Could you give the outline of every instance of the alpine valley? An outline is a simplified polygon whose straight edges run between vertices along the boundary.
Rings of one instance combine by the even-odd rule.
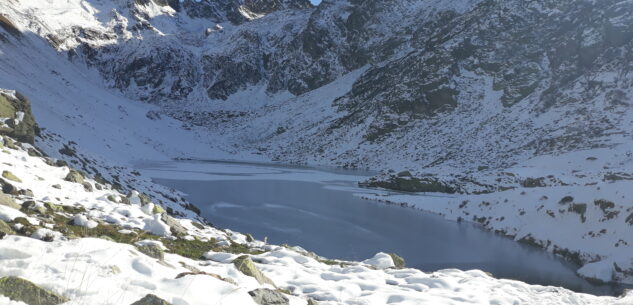
[[[398,255],[382,253],[361,262],[328,259],[298,247],[272,245],[248,235],[212,226],[181,193],[156,183],[134,167],[140,161],[165,161],[178,159],[247,161],[370,170],[379,174],[357,183],[376,192],[363,193],[362,197],[439,214],[449,221],[472,222],[495,233],[557,255],[577,265],[577,274],[595,283],[633,286],[633,72],[633,0],[324,0],[316,6],[308,0],[0,0],[0,184],[0,304],[170,304],[179,305],[218,304],[633,304],[633,293],[627,289],[620,296],[598,296],[493,277],[483,271],[448,269],[430,273],[406,267]]]

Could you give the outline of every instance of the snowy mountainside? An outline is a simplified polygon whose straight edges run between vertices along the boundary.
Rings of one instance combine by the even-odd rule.
[[[405,0],[377,1],[326,1],[316,7],[300,1],[273,2],[259,1],[95,1],[50,2],[53,9],[45,8],[36,1],[10,1],[3,4],[3,14],[22,30],[43,37],[74,64],[97,70],[108,86],[120,90],[127,98],[159,104],[165,113],[206,128],[220,139],[217,145],[227,150],[253,151],[258,147],[269,147],[263,155],[288,162],[331,164],[379,169],[424,169],[433,172],[472,170],[481,166],[501,169],[534,156],[554,154],[597,147],[612,147],[627,141],[619,135],[630,134],[627,88],[631,85],[628,60],[632,33],[628,16],[632,6],[626,1],[463,1]],[[322,97],[318,108],[333,114],[324,120],[304,105],[327,85],[340,86],[350,81],[342,76],[363,71],[343,93]],[[258,142],[243,143],[240,139],[259,129],[255,124],[233,131],[234,127],[274,117],[278,126]],[[288,114],[305,107],[299,118]],[[289,127],[300,127],[295,132],[283,133]],[[380,156],[387,154],[393,157],[386,162]],[[229,17],[241,13],[245,19]]]

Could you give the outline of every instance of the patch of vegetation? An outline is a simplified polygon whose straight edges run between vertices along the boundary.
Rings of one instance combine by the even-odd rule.
[[[583,203],[577,203],[579,204],[573,203],[575,204],[571,204],[568,209],[569,212],[573,212],[579,214],[581,217],[581,221],[584,223],[586,220],[585,214],[587,209],[587,204]]]
[[[615,207],[615,205],[613,202],[603,199],[599,199],[594,201],[594,205],[598,206],[602,211],[606,213],[608,209],[611,209]]]
[[[571,196],[566,196],[562,198],[559,202],[559,204],[567,204],[573,202],[574,198]]]
[[[528,188],[544,187],[546,186],[545,181],[546,180],[542,177],[538,178],[529,178],[529,177],[524,180],[520,182],[521,186]]]
[[[166,251],[185,257],[193,259],[199,259],[203,258],[204,253],[213,250],[217,248],[215,245],[216,241],[214,238],[209,241],[203,241],[196,239],[192,240],[178,239],[174,240],[166,239],[162,239],[163,244],[169,249]]]

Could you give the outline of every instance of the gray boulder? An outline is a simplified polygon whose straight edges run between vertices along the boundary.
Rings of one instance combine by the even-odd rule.
[[[152,294],[147,294],[146,296],[139,300],[131,304],[132,305],[170,305],[172,304]]]
[[[165,213],[164,212],[161,216],[162,221],[166,223],[170,228],[172,234],[175,236],[179,237],[186,236],[188,233],[187,229],[185,228],[174,218]]]
[[[5,122],[4,127],[0,127],[0,135],[4,135],[12,137],[20,141],[32,144],[34,143],[34,139],[38,132],[38,128],[31,112],[31,107],[29,101],[23,95],[16,93],[14,97],[0,91],[0,118],[8,119]]]
[[[0,294],[5,296],[14,301],[19,301],[31,305],[56,305],[70,301],[69,300],[55,293],[40,287],[29,281],[16,277],[11,276],[0,278]]]
[[[1,220],[0,221],[0,239],[4,238],[6,235],[10,235],[15,234],[15,233],[11,227],[5,222]]]
[[[152,244],[146,244],[148,245],[137,246],[137,248],[140,252],[145,254],[150,257],[158,259],[162,261],[164,258],[164,252],[158,245]]]
[[[277,291],[269,289],[257,289],[249,292],[249,294],[257,304],[264,305],[289,305],[289,299],[281,293]]]
[[[21,179],[20,179],[11,172],[6,170],[2,172],[2,177],[9,180],[16,182],[22,182]]]
[[[18,210],[22,207],[21,206],[15,202],[13,198],[9,196],[4,194],[0,194],[0,205],[4,205]]]
[[[71,182],[78,183],[82,184],[84,181],[84,176],[79,171],[73,170],[71,169],[70,171],[65,178],[65,180]]]
[[[2,192],[6,194],[17,195],[18,195],[19,189],[5,180],[1,178],[0,179],[0,185],[2,188]]]
[[[239,271],[248,276],[254,277],[260,284],[269,284],[275,286],[272,280],[267,277],[256,267],[249,255],[244,255],[235,259],[233,262],[234,265]]]

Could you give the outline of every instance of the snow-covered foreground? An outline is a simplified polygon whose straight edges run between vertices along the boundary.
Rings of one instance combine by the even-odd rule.
[[[184,219],[163,221],[159,210],[135,193],[125,196],[108,185],[85,179],[97,188],[90,192],[81,184],[64,180],[69,172],[68,167],[54,167],[46,164],[42,158],[29,155],[24,149],[5,149],[2,153],[1,171],[9,171],[22,182],[8,181],[19,189],[32,189],[33,195],[11,196],[17,204],[34,201],[21,211],[6,205],[0,205],[0,218],[13,226],[18,233],[5,236],[0,242],[0,277],[18,276],[69,299],[68,304],[129,304],[148,294],[153,294],[173,304],[256,304],[249,292],[262,288],[280,291],[290,304],[306,304],[309,298],[325,304],[632,304],[633,295],[617,298],[579,294],[560,288],[528,285],[517,281],[495,279],[480,271],[445,270],[429,274],[415,269],[380,268],[395,266],[390,256],[380,254],[364,263],[328,261],[300,249],[269,245],[235,232],[220,230]],[[256,266],[271,282],[262,284],[239,270],[233,261],[242,254],[236,252],[248,252]],[[139,235],[138,241],[116,243],[110,238],[76,237],[96,229],[118,236]],[[190,252],[181,252],[188,242],[211,246],[199,259],[182,257]],[[141,248],[148,245],[165,249],[164,257],[148,256]],[[0,302],[7,304],[21,304],[2,298]],[[67,207],[51,211],[40,207]],[[118,228],[117,234],[104,228]],[[28,236],[24,236],[28,230],[35,230]]]

